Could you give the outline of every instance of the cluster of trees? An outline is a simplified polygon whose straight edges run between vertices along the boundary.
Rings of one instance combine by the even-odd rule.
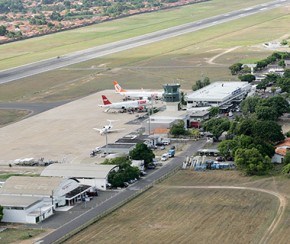
[[[25,9],[21,0],[0,0],[0,12],[1,14],[11,12],[21,12],[25,11]]]
[[[192,90],[195,91],[204,87],[210,84],[210,80],[209,77],[204,77],[203,80],[197,80],[195,84],[192,86]]]
[[[273,145],[283,140],[284,136],[280,125],[273,121],[265,121],[252,118],[243,118],[238,121],[230,122],[232,123],[228,132],[231,136],[232,139],[225,140],[219,143],[218,148],[220,152],[225,158],[232,157],[235,161],[239,169],[248,175],[252,175],[263,174],[267,173],[271,168],[271,158],[274,154],[275,150]],[[248,160],[252,157],[252,158],[256,160]]]
[[[1,25],[0,28],[0,36],[6,36],[10,38],[18,38],[22,37],[22,33],[19,29],[19,31],[8,31],[6,27],[3,25]]]
[[[108,182],[114,187],[122,187],[124,186],[124,182],[126,182],[132,179],[139,178],[140,174],[140,170],[136,167],[131,166],[131,162],[128,158],[124,157],[120,157],[112,159],[107,159],[102,163],[105,164],[119,165],[119,170],[110,172],[108,176]]]
[[[185,128],[185,124],[183,120],[180,120],[172,125],[169,132],[173,137],[181,137],[185,136],[193,138],[198,138],[200,135],[200,133],[198,129],[187,129]]]
[[[265,79],[264,79],[257,85],[257,89],[265,90],[268,86],[272,86],[274,90],[276,85],[277,86],[281,88],[282,92],[285,92],[290,93],[290,69],[286,69],[283,75],[281,76],[277,74],[271,73],[266,75]]]
[[[264,120],[271,120],[276,121],[281,116],[285,113],[289,112],[289,104],[287,100],[283,97],[278,95],[275,96],[267,98],[262,98],[255,96],[246,98],[241,104],[241,109],[242,113],[246,116],[251,115],[256,116],[257,119]]]
[[[272,168],[271,157],[274,155],[275,151],[274,145],[284,139],[281,126],[277,124],[275,120],[284,113],[289,111],[289,104],[282,96],[275,96],[270,98],[264,99],[257,97],[249,97],[242,102],[241,109],[244,116],[240,117],[233,121],[229,121],[228,118],[213,118],[205,122],[203,126],[206,130],[211,132],[217,139],[223,132],[227,131],[227,139],[218,144],[218,148],[222,156],[226,158],[234,158],[235,161],[239,169],[248,175],[257,175],[266,173]]]
[[[285,67],[285,60],[290,58],[290,53],[286,52],[274,52],[273,54],[264,59],[257,62],[256,61],[256,66],[254,69],[255,71],[265,69],[269,64],[276,63],[281,67]],[[251,74],[251,69],[241,63],[235,63],[229,67],[230,70],[232,75],[240,75],[238,76],[241,81],[244,81],[251,82],[255,80],[255,76]]]
[[[123,187],[124,183],[136,178],[138,179],[140,176],[140,171],[137,167],[131,166],[131,160],[144,160],[144,166],[146,167],[153,162],[153,158],[155,158],[155,156],[151,149],[150,149],[143,143],[138,143],[134,149],[129,153],[129,157],[120,157],[112,159],[107,159],[102,163],[105,164],[110,164],[117,165],[119,166],[119,170],[110,172],[109,176],[108,177],[108,182],[114,187]]]
[[[290,53],[286,52],[274,52],[273,54],[264,59],[259,61],[256,64],[258,65],[255,68],[255,70],[261,70],[268,66],[270,64],[277,62],[279,66],[284,67],[285,67],[285,59],[289,59],[290,57]]]

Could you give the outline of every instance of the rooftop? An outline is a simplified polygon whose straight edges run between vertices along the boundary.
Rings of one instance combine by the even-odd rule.
[[[7,207],[27,207],[37,202],[42,200],[43,199],[38,197],[22,196],[4,195],[0,195],[0,206]]]
[[[242,90],[247,89],[245,88],[250,89],[251,85],[247,82],[232,82],[223,81],[225,82],[220,81],[222,82],[216,82],[209,85],[205,87],[191,93],[186,96],[187,101],[188,100],[199,101],[222,101],[232,96],[239,94]]]
[[[64,180],[63,178],[57,177],[39,177],[19,176],[12,176],[7,179],[2,188],[0,188],[0,194],[13,194],[40,195],[44,196],[45,195],[51,195],[53,190],[55,190]]]
[[[48,166],[42,171],[41,176],[51,176],[70,177],[83,178],[81,177],[88,178],[96,178],[100,179],[106,178],[110,171],[116,167],[118,166],[116,165],[107,165],[85,164],[86,165],[79,164],[52,164]]]

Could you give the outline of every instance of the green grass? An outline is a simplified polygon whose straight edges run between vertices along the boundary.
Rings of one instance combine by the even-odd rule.
[[[0,128],[2,125],[6,125],[16,121],[26,116],[30,113],[30,111],[22,110],[0,110]]]
[[[33,229],[15,228],[7,228],[7,229],[1,232],[0,233],[0,242],[5,244],[14,243],[18,242],[22,240],[28,240],[33,238],[40,234],[46,232],[43,230],[37,229]]]
[[[6,180],[12,176],[20,176],[35,177],[40,175],[38,174],[31,174],[33,173],[29,174],[24,174],[8,173],[0,173],[0,180]]]
[[[112,21],[81,28],[50,35],[30,39],[18,42],[1,45],[0,48],[1,55],[0,64],[1,69],[5,69],[44,59],[50,58],[102,44],[120,40],[144,34],[201,19],[242,8],[255,5],[260,3],[267,2],[267,0],[254,0],[250,2],[238,0],[233,0],[225,5],[223,0],[213,0],[207,2],[189,5],[182,7],[161,11],[133,16]]]

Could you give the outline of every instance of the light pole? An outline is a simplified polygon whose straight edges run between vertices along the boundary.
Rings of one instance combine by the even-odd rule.
[[[108,148],[107,150],[108,146],[108,140],[107,133],[108,135],[108,131],[106,128],[105,132],[106,146],[106,156],[108,153]]]

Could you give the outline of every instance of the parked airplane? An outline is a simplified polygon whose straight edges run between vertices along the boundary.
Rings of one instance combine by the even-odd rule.
[[[102,135],[104,134],[118,131],[122,130],[124,129],[113,129],[112,121],[113,122],[117,120],[108,120],[109,124],[108,124],[104,126],[102,127],[104,128],[92,128],[97,131]]]
[[[151,104],[151,102],[150,101],[146,99],[140,100],[128,101],[113,103],[110,102],[108,98],[104,95],[102,95],[103,105],[98,105],[101,107],[106,108],[105,112],[107,112],[111,109],[123,110],[124,111],[128,110],[137,109],[141,110],[145,108]]]
[[[132,91],[128,91],[122,88],[117,82],[118,81],[114,81],[114,83],[115,91],[123,96],[128,99],[146,99],[150,98],[157,99],[162,99],[163,95],[164,92],[156,91],[144,91],[143,89],[139,90]]]

